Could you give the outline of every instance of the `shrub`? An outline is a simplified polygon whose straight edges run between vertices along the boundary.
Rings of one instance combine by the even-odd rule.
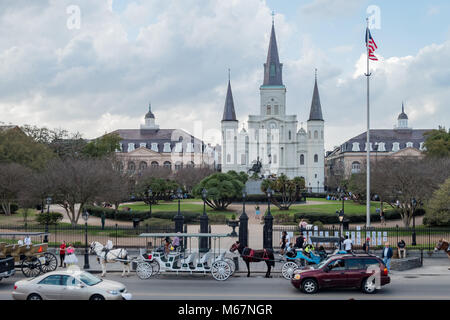
[[[13,203],[10,206],[11,214],[12,214],[16,213],[19,208],[19,206],[17,204]],[[0,214],[4,214],[4,212],[1,206],[0,207]]]
[[[44,225],[46,224],[51,225],[55,225],[63,219],[63,215],[61,213],[55,212],[51,212],[49,213],[45,212],[37,215],[36,220],[39,224]]]
[[[441,186],[441,187],[434,192],[432,198],[428,202],[427,207],[428,211],[424,218],[423,222],[428,226],[450,226],[450,196],[449,198],[450,190],[450,177]]]

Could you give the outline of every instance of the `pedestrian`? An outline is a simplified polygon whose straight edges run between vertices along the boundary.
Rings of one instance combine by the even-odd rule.
[[[256,217],[259,221],[260,219],[260,209],[259,205],[256,205],[255,210]]]
[[[347,253],[351,253],[352,251],[352,241],[348,236],[347,234],[345,237],[345,240],[343,241],[344,249]]]
[[[171,245],[171,241],[170,237],[166,237],[165,240],[164,251],[166,255],[169,253]]]
[[[59,252],[60,256],[60,267],[63,267],[64,264],[64,268],[66,267],[65,258],[66,249],[66,245],[65,241],[62,241]]]
[[[370,253],[370,238],[368,237],[367,236],[366,240],[363,245],[363,251],[368,254]]]
[[[304,219],[301,219],[300,223],[299,221],[299,228],[301,233],[303,233],[306,229],[307,223]]]
[[[177,236],[175,236],[173,240],[172,245],[175,251],[180,245],[180,238]],[[176,232],[179,233],[181,232]]]
[[[284,231],[283,230],[281,239],[280,243],[281,247],[281,251],[280,254],[283,255],[288,245],[288,236],[286,231]]]
[[[75,254],[75,251],[73,246],[70,242],[69,246],[66,251],[67,253],[67,255],[65,257],[64,263],[68,266],[74,265],[78,263],[78,260]]]
[[[406,244],[404,240],[402,239],[398,242],[397,246],[398,250],[398,255],[399,259],[406,258]]]
[[[383,261],[386,266],[388,270],[389,272],[390,270],[390,262],[393,255],[393,251],[391,247],[390,249],[389,242],[387,242],[385,243],[385,247],[382,251],[382,257]]]
[[[380,211],[380,222],[382,223],[380,223],[383,227],[383,225],[386,226],[385,217],[384,211],[382,208]]]
[[[295,248],[302,249],[303,247],[304,241],[305,241],[303,236],[304,235],[300,234],[301,235],[296,238]]]

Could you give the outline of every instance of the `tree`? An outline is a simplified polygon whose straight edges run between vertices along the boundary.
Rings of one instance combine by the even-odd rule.
[[[225,210],[232,201],[238,197],[240,197],[244,188],[244,184],[241,180],[241,178],[237,178],[237,174],[221,173],[215,173],[203,179],[199,184],[197,184],[193,191],[195,196],[201,197],[203,188],[207,190],[206,204],[215,210]]]
[[[109,176],[113,174],[113,168],[111,162],[106,160],[88,159],[76,159],[69,158],[65,159],[57,159],[50,161],[44,173],[46,181],[51,181],[50,192],[52,198],[52,202],[57,204],[64,208],[69,218],[72,225],[76,225],[83,210],[86,205],[92,203],[100,197],[104,196],[108,191],[110,181]],[[80,206],[76,210],[76,205]]]
[[[143,199],[146,204],[157,204],[157,199],[166,200],[171,200],[176,191],[179,187],[177,183],[173,181],[168,179],[158,178],[147,175],[140,178],[136,186],[136,191],[137,195]],[[152,194],[153,195],[149,196],[149,189],[152,189]]]
[[[384,159],[377,164],[371,172],[372,182],[371,180],[373,194],[378,194],[382,201],[399,210],[405,226],[409,226],[415,210],[423,205],[431,196],[434,191],[449,177],[450,171],[450,158],[434,159],[423,159],[412,157],[404,157],[398,158]]]
[[[434,192],[432,197],[426,205],[426,213],[424,219],[424,224],[431,226],[450,226],[450,177],[440,186],[440,188]]]
[[[208,167],[204,167],[194,168],[187,167],[177,170],[173,175],[173,180],[181,186],[187,191],[185,192],[191,193],[194,187],[202,180],[214,172],[215,171]]]
[[[36,170],[39,170],[45,167],[47,161],[54,157],[54,156],[50,148],[43,144],[35,141],[17,127],[9,130],[0,131],[0,162],[5,163],[15,163],[23,165]]]
[[[102,137],[93,140],[86,144],[83,149],[83,154],[88,157],[99,158],[105,157],[115,153],[120,147],[120,142],[122,139],[118,133],[113,132],[113,133],[103,135]]]
[[[305,189],[305,181],[303,177],[296,177],[291,180],[286,175],[282,174],[274,180],[267,179],[263,180],[261,186],[261,190],[266,193],[269,186],[276,193],[281,194],[281,201],[278,201],[276,197],[272,197],[272,202],[281,210],[288,210],[291,205],[297,200],[301,191]]]
[[[439,127],[439,129],[430,131],[425,133],[424,135],[426,139],[424,145],[426,149],[425,154],[429,157],[450,157],[450,128],[447,132],[444,127]]]
[[[19,164],[15,163],[2,163],[0,166],[0,203],[3,211],[7,216],[11,215],[11,206],[13,203],[17,203],[19,199],[19,195],[27,183],[27,177],[31,174],[31,170]]]
[[[99,202],[105,202],[110,203],[114,205],[115,212],[117,212],[119,207],[122,202],[130,198],[132,191],[132,182],[129,177],[123,174],[115,168],[111,172],[111,174],[106,177],[104,182],[106,185],[105,192],[98,196],[96,200]]]

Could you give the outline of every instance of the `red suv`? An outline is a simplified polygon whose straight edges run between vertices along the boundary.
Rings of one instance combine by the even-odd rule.
[[[359,288],[365,293],[374,293],[382,286],[390,283],[390,278],[388,275],[388,271],[382,260],[378,257],[366,254],[346,254],[342,255],[336,255],[308,269],[299,270],[295,270],[291,282],[296,288],[308,294],[316,293],[319,289],[326,288]]]

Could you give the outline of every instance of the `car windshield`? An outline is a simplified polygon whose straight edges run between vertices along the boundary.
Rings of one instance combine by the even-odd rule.
[[[95,285],[101,282],[103,280],[101,279],[96,277],[89,273],[85,272],[84,272],[79,275],[79,280],[86,284],[86,285],[91,286]]]
[[[311,266],[314,268],[312,269],[319,269],[321,268],[330,261],[330,259],[326,259],[328,260],[325,260],[316,265]]]

